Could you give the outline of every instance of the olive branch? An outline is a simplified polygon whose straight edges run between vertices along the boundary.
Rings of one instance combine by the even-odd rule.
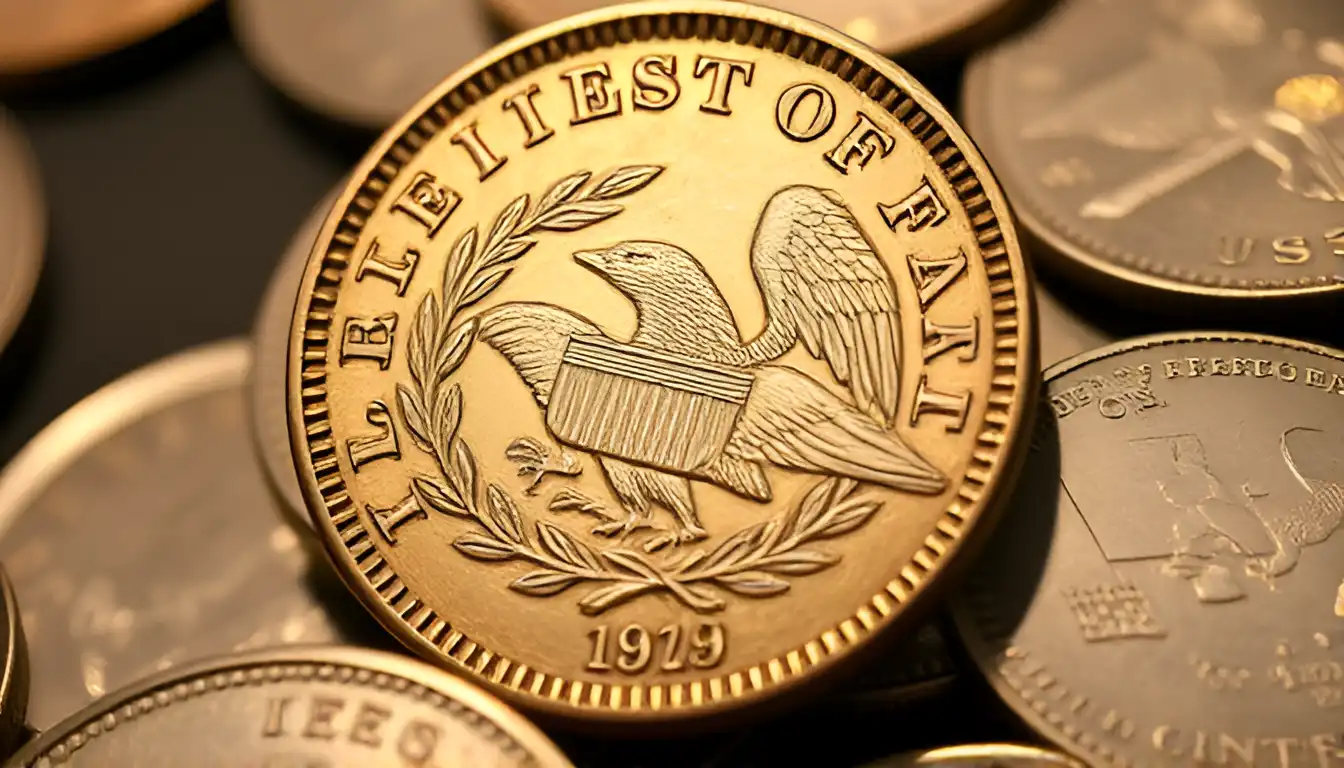
[[[861,527],[882,506],[876,501],[857,497],[855,481],[834,477],[818,483],[789,514],[743,529],[710,551],[698,550],[655,563],[643,553],[624,548],[595,549],[549,521],[535,521],[529,531],[514,501],[500,485],[487,484],[482,492],[476,458],[458,434],[463,407],[461,388],[449,379],[463,363],[477,332],[476,318],[456,322],[459,312],[486,297],[512,272],[514,263],[536,245],[536,233],[578,231],[619,214],[624,206],[614,202],[647,186],[663,169],[658,166],[621,167],[594,184],[590,172],[578,172],[556,182],[533,206],[529,195],[518,197],[498,215],[483,242],[474,226],[459,237],[450,253],[439,294],[429,290],[419,307],[408,344],[409,384],[397,384],[397,404],[415,444],[436,460],[439,477],[414,477],[410,489],[419,508],[471,521],[480,528],[457,537],[452,546],[463,555],[479,561],[521,561],[537,567],[510,583],[510,589],[535,597],[555,595],[581,583],[602,584],[578,601],[581,612],[593,616],[645,593],[664,591],[696,611],[721,611],[727,604],[712,587],[745,596],[763,598],[787,592],[790,584],[781,577],[811,574],[837,564],[839,556],[802,547],[808,543],[842,535]]]

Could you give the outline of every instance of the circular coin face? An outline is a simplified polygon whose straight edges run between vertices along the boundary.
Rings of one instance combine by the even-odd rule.
[[[968,126],[1009,190],[1023,226],[1062,267],[1114,290],[1147,289],[1232,300],[1283,298],[1327,294],[1333,299],[1344,286],[1340,255],[1344,253],[1344,6],[1334,0],[1148,0],[1123,2],[1081,0],[1061,4],[1030,33],[979,58],[968,71],[964,110]]]
[[[45,2],[30,2],[26,0],[0,0],[0,74],[29,74],[65,66],[112,52],[160,32],[189,17],[208,5],[208,0],[52,0]]]
[[[154,676],[107,696],[43,734],[6,764],[16,768],[89,767],[133,768],[231,768],[242,765],[270,768],[401,768],[408,765],[498,768],[565,768],[571,764],[537,728],[492,697],[454,677],[410,658],[364,649],[341,647],[297,647],[280,650],[244,653],[189,665]]]
[[[10,754],[25,737],[25,722],[29,693],[28,653],[17,601],[12,585],[5,570],[0,569],[0,754]]]
[[[289,355],[289,428],[310,511],[340,571],[379,619],[412,648],[535,710],[594,723],[687,720],[761,701],[810,680],[907,617],[1007,484],[1036,369],[1028,285],[1004,201],[973,145],[925,90],[877,54],[808,21],[742,4],[663,3],[604,10],[522,36],[447,82],[390,131],[362,164],[326,222],[305,275]]]
[[[988,744],[948,747],[898,756],[874,763],[868,768],[916,768],[920,766],[955,766],[959,768],[1084,768],[1081,764],[1063,755],[1034,747],[1004,744]]]
[[[1342,765],[1340,732],[1344,682],[1344,472],[1344,353],[1287,340],[1243,335],[1171,335],[1124,342],[1061,364],[1046,372],[1051,418],[1043,418],[1013,506],[971,577],[956,613],[967,646],[1002,697],[1040,733],[1098,766],[1240,765],[1261,767]]]
[[[285,520],[306,536],[312,531],[312,522],[306,511],[289,444],[285,399],[285,360],[288,349],[290,324],[305,265],[327,214],[339,193],[337,188],[317,205],[295,234],[281,258],[264,294],[253,328],[253,343],[257,356],[250,372],[249,405],[253,439],[267,479],[281,501],[280,510]]]
[[[466,0],[233,0],[230,5],[233,25],[246,52],[261,71],[287,95],[311,109],[333,119],[365,128],[383,129],[396,120],[420,98],[454,70],[479,55],[494,42],[482,4]]]
[[[902,0],[898,2],[883,2],[879,0],[850,0],[822,5],[804,0],[772,0],[764,5],[809,17],[841,31],[889,56],[894,56],[936,47],[941,50],[961,48],[956,39],[967,37],[984,22],[1007,9],[1020,0]],[[601,0],[490,0],[491,5],[513,28],[528,29],[574,14],[612,4]]]
[[[0,475],[0,555],[14,583],[31,652],[33,691],[28,712],[32,725],[43,730],[105,692],[172,664],[222,652],[290,642],[331,642],[348,636],[319,599],[320,582],[310,582],[308,559],[293,531],[276,518],[271,497],[250,450],[242,390],[250,353],[242,342],[228,342],[184,353],[127,376],[79,403],[35,438]],[[342,597],[338,585],[330,585],[326,597]]]
[[[0,350],[8,342],[30,300],[41,270],[46,234],[46,210],[35,158],[12,114],[0,107]]]

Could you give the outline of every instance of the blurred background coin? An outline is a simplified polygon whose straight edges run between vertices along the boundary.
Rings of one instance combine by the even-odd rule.
[[[1093,765],[1186,768],[1192,765],[1336,766],[1340,742],[1344,616],[1337,603],[1344,574],[1344,352],[1273,337],[1221,333],[1154,336],[1124,342],[1068,360],[1046,371],[1049,409],[1042,417],[1014,502],[970,575],[955,613],[968,650],[1001,697],[1039,733]]]
[[[495,40],[482,4],[468,0],[232,0],[229,7],[238,42],[259,71],[286,95],[303,106],[333,120],[361,128],[383,130],[457,68],[484,52]]]
[[[0,75],[24,75],[60,68],[118,50],[156,34],[193,15],[208,5],[210,0],[13,0],[0,0]]]
[[[82,401],[39,434],[0,474],[0,553],[14,583],[31,652],[32,690],[29,723],[42,730],[109,690],[176,663],[226,651],[287,643],[379,638],[355,606],[347,625],[339,614],[347,595],[323,567],[314,574],[295,533],[278,519],[249,443],[243,385],[250,357],[246,343],[231,341],[193,349],[134,372]]]
[[[13,115],[0,107],[0,351],[9,341],[29,303],[41,270],[46,239],[47,216],[42,187],[34,155]]]
[[[13,587],[5,570],[0,567],[0,756],[10,755],[27,736],[25,728],[30,676],[27,645],[20,617],[20,613]]]
[[[529,709],[597,728],[723,727],[721,719],[787,700],[917,627],[916,617],[949,565],[989,522],[1016,471],[1039,376],[1028,278],[1006,202],[971,142],[926,89],[873,51],[806,19],[744,3],[684,2],[622,5],[559,23],[500,47],[439,89],[368,152],[328,218],[306,270],[290,335],[287,412],[300,475],[323,544],[360,600],[408,647]],[[832,69],[806,52],[825,48],[853,63]]]
[[[987,744],[947,747],[897,756],[873,763],[866,768],[917,768],[921,766],[968,768],[1085,768],[1082,764],[1064,755],[1035,747],[1009,744]]]
[[[300,226],[279,261],[263,296],[253,328],[253,342],[256,353],[249,379],[248,404],[254,442],[268,482],[279,498],[279,508],[284,518],[306,537],[312,534],[312,521],[306,510],[290,448],[285,395],[285,364],[288,348],[290,323],[293,315],[304,268],[317,236],[341,185],[318,204]]]
[[[1069,0],[1028,33],[978,57],[968,71],[963,101],[965,120],[1013,200],[1019,219],[1054,267],[1112,293],[1227,302],[1312,299],[1335,307],[1344,289],[1344,4],[1333,0]],[[1153,305],[1169,313],[1192,309],[1191,302],[1164,300]],[[1253,318],[1243,310],[1225,312],[1229,322],[1247,323]],[[1270,322],[1296,321],[1285,311]]]
[[[301,646],[220,657],[187,665],[136,682],[101,699],[56,726],[22,749],[7,765],[16,768],[62,765],[108,768],[236,768],[399,768],[425,766],[488,768],[569,768],[570,762],[535,726],[485,693],[448,674],[411,658],[359,648]]]

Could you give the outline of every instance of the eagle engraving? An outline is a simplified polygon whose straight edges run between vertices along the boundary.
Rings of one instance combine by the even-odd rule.
[[[946,478],[891,430],[897,414],[900,331],[894,279],[837,193],[808,186],[790,186],[775,193],[764,207],[751,247],[751,261],[767,314],[766,326],[756,338],[744,342],[730,306],[700,263],[686,251],[668,243],[639,241],[573,254],[575,260],[610,283],[635,305],[638,326],[629,340],[613,339],[589,319],[546,303],[507,303],[488,310],[479,317],[479,337],[505,357],[535,396],[557,441],[594,453],[625,516],[593,530],[604,535],[625,534],[646,522],[656,504],[674,516],[674,543],[704,539],[689,481],[708,482],[760,503],[773,498],[766,465],[869,482],[912,493],[931,494],[944,490]],[[772,363],[800,342],[850,391],[851,403],[795,368]]]

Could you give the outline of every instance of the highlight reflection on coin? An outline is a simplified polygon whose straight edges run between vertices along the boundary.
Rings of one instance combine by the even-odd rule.
[[[352,647],[295,647],[231,655],[183,666],[138,682],[98,701],[59,724],[20,751],[8,765],[18,768],[45,768],[56,765],[107,768],[232,768],[245,765],[266,768],[402,768],[406,766],[468,766],[486,768],[567,768],[571,764],[537,728],[493,698],[442,671],[403,656]]]
[[[898,2],[883,2],[879,0],[844,0],[840,2],[817,3],[804,0],[773,0],[764,5],[814,19],[835,28],[889,56],[896,56],[934,48],[943,53],[963,49],[981,27],[1022,0],[902,0]],[[603,0],[490,0],[491,5],[509,25],[516,29],[529,29],[574,14],[614,4]]]
[[[10,755],[25,736],[25,721],[29,692],[28,650],[20,618],[20,611],[11,582],[5,570],[0,567],[0,755]]]
[[[40,273],[44,252],[47,222],[44,198],[35,158],[14,117],[6,110],[0,107],[0,351],[7,344],[29,303]]]
[[[482,5],[468,0],[234,0],[229,4],[234,28],[241,45],[262,73],[291,98],[325,116],[361,127],[383,130],[452,71],[484,52],[494,41]]]
[[[70,65],[118,50],[156,34],[193,15],[209,4],[209,0],[43,0],[37,3],[26,0],[0,0],[0,74],[15,75],[29,74]]]
[[[938,748],[922,752],[897,756],[871,764],[868,768],[916,768],[920,766],[944,766],[962,768],[1083,768],[1082,764],[1061,754],[1034,747],[1008,744],[988,744]]]
[[[1333,301],[1344,288],[1344,23],[1344,5],[1332,0],[1145,0],[1126,3],[1080,0],[1061,4],[1032,32],[979,58],[969,69],[965,94],[966,122],[1010,192],[1021,221],[1059,266],[1114,290],[1146,289],[1229,300],[1302,298],[1311,295]]]
[[[288,334],[304,268],[318,234],[339,190],[334,190],[315,207],[296,232],[278,263],[264,294],[253,328],[253,343],[256,355],[250,374],[248,398],[249,413],[255,446],[270,485],[279,497],[281,513],[288,522],[305,535],[312,531],[312,522],[307,513],[289,445],[285,404],[285,359],[288,348]]]
[[[604,10],[522,36],[440,87],[422,114],[407,115],[366,157],[329,217],[306,272],[289,357],[289,430],[318,532],[348,581],[385,626],[422,655],[460,670],[521,705],[563,717],[631,724],[689,720],[763,701],[817,678],[890,629],[897,629],[977,527],[1008,480],[1037,369],[1025,272],[1003,199],[968,139],[927,92],[874,52],[807,21],[745,4],[680,2]]]
[[[251,454],[242,399],[249,351],[243,342],[227,342],[191,350],[128,375],[81,402],[40,433],[0,475],[0,555],[14,583],[31,652],[32,696],[28,712],[31,724],[42,730],[109,690],[171,664],[229,650],[296,642],[329,642],[344,636],[306,580],[308,560],[293,531],[276,519],[271,498]]]
[[[1335,604],[1344,576],[1344,397],[1344,353],[1289,340],[1230,334],[1154,336],[1119,344],[1064,362],[1046,372],[1052,418],[1043,420],[1012,508],[972,573],[956,614],[969,650],[1001,695],[1033,728],[1097,766],[1339,766],[1344,620]]]

